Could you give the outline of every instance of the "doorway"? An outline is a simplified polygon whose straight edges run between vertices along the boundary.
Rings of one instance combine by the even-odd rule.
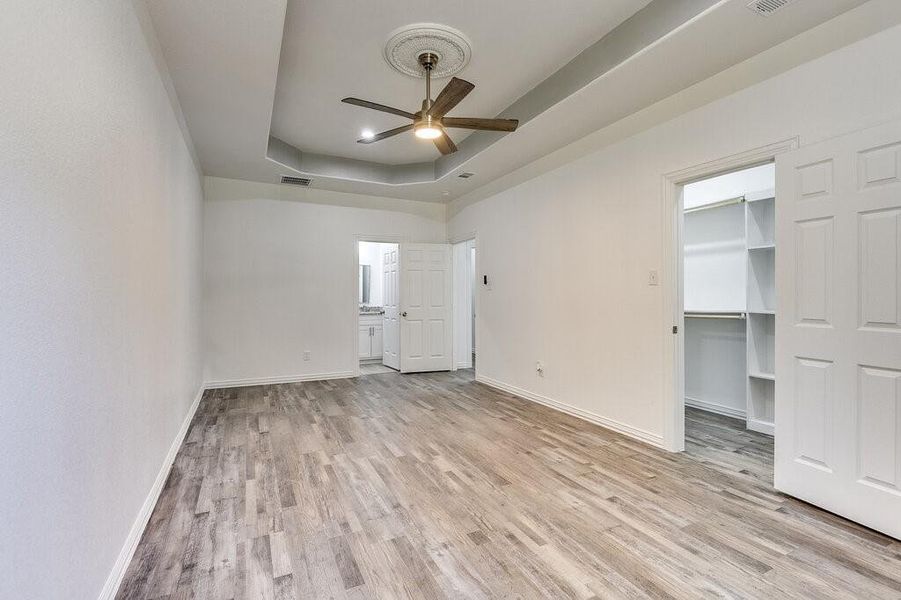
[[[417,243],[359,236],[354,242],[354,286],[356,290],[353,306],[356,327],[354,333],[354,357],[358,362],[356,374],[370,374],[394,372],[409,373],[453,370],[453,312],[452,249],[449,243]]]
[[[775,167],[773,160],[754,166],[695,180],[681,186],[681,264],[684,409],[684,445],[686,452],[729,469],[773,481],[773,446],[775,402]]]
[[[666,237],[673,245],[664,276],[665,311],[673,313],[673,346],[666,345],[673,395],[667,394],[668,412],[663,436],[668,449],[683,450],[685,401],[684,338],[687,304],[683,304],[683,256],[684,196],[688,185],[713,174],[775,157],[776,183],[772,210],[760,203],[759,214],[748,212],[746,234],[748,293],[746,299],[748,397],[746,430],[770,428],[776,438],[773,489],[897,538],[901,533],[897,516],[901,507],[897,450],[901,445],[901,428],[897,427],[898,385],[901,375],[901,348],[896,338],[901,325],[898,258],[901,206],[897,192],[901,169],[901,121],[841,135],[799,149],[794,139],[714,163],[664,176],[665,206],[674,219],[666,225]],[[771,239],[767,213],[774,212]]]
[[[453,258],[454,316],[454,369],[474,369],[476,354],[476,262],[476,243],[474,238],[455,243],[452,248]]]
[[[398,243],[364,241],[358,241],[357,324],[357,346],[360,375],[397,372],[400,368],[399,292],[399,247]]]

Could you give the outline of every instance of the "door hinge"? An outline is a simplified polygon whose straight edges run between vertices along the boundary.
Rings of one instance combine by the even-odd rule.
[[[673,325],[672,328],[672,333],[674,334],[678,334],[678,327],[677,325]]]

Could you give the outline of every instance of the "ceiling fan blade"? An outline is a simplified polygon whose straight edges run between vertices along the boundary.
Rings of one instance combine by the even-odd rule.
[[[342,99],[342,102],[350,104],[401,116],[412,120],[416,119],[415,115],[406,111],[388,106],[372,102],[356,98],[349,97]]]
[[[436,98],[429,111],[429,115],[435,118],[439,118],[448,112],[470,93],[475,86],[470,82],[454,77],[450,81],[439,94]]]
[[[459,117],[444,117],[441,122],[445,127],[492,131],[499,131],[510,132],[515,131],[518,125],[518,120],[514,119],[494,119]]]
[[[367,144],[379,141],[399,134],[411,130],[413,127],[413,123],[406,125],[385,131],[368,138],[364,138],[357,140],[358,143]]]
[[[436,146],[443,156],[457,151],[457,147],[454,143],[445,132],[441,135],[433,140]]]

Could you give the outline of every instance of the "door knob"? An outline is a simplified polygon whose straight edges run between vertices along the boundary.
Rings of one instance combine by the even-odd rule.
[[[401,315],[402,317],[406,317],[407,316],[407,312],[405,310]]]

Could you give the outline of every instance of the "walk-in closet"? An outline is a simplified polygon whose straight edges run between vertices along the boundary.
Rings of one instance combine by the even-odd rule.
[[[772,162],[689,184],[683,187],[683,228],[684,368],[687,446],[692,432],[703,431],[692,441],[696,444],[728,444],[711,432],[737,435],[748,430],[772,436],[774,432],[775,344],[775,171]]]

